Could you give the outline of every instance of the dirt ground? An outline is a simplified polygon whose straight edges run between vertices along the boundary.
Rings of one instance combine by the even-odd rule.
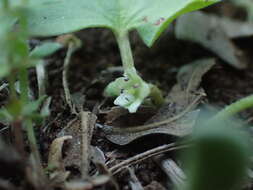
[[[119,53],[115,39],[110,31],[101,29],[88,29],[75,34],[82,40],[83,46],[73,55],[68,77],[70,89],[72,94],[81,93],[85,99],[83,107],[85,111],[93,112],[97,115],[96,125],[92,136],[91,145],[97,148],[104,157],[109,168],[122,161],[158,146],[174,142],[177,138],[170,135],[158,134],[148,135],[123,146],[118,145],[109,141],[100,126],[108,122],[108,114],[115,117],[111,111],[113,104],[113,99],[106,99],[103,95],[103,90],[109,82],[122,74],[120,68],[121,63]],[[205,100],[208,104],[219,107],[223,107],[245,96],[252,94],[253,90],[253,53],[253,37],[235,39],[233,42],[248,54],[250,61],[247,69],[240,70],[232,67],[209,50],[196,43],[181,40],[177,40],[173,34],[168,31],[164,34],[151,49],[145,46],[135,32],[131,33],[131,39],[136,66],[140,74],[145,80],[157,85],[162,91],[164,96],[167,96],[172,88],[176,83],[176,75],[180,67],[198,59],[213,57],[216,59],[216,65],[209,71],[204,76],[200,85],[204,90],[206,94]],[[36,133],[39,140],[39,146],[43,161],[46,165],[49,152],[49,148],[53,140],[63,134],[80,135],[79,131],[64,129],[77,117],[71,113],[64,99],[62,80],[63,61],[67,50],[63,49],[47,59],[48,83],[47,94],[52,97],[51,110],[51,114],[43,127],[37,127]],[[129,181],[133,179],[135,175],[145,190],[159,190],[170,189],[173,183],[166,173],[159,165],[156,159],[146,159],[131,166],[129,170],[125,169],[113,176],[114,181],[112,180],[106,185],[99,185],[93,189],[116,189],[118,185],[121,190],[139,189],[130,185]],[[73,146],[77,146],[72,142],[65,142],[63,149],[63,157],[66,168],[70,173],[69,179],[79,179],[81,175],[80,170],[80,156]],[[130,126],[143,124],[156,114],[158,109],[141,110],[134,114],[123,114],[123,117],[118,118],[120,123],[126,126]],[[6,165],[0,164],[0,176],[8,179],[22,189],[22,177],[16,177],[23,173],[23,167],[13,167],[15,160],[15,155],[12,160],[8,160]],[[244,120],[253,123],[253,109],[245,111],[240,115]],[[226,4],[220,7],[216,6],[208,11],[226,15]],[[36,88],[36,75],[34,70],[30,70],[31,86]],[[1,136],[8,140],[9,129],[3,129],[7,126],[1,125]],[[242,19],[244,14],[237,10],[232,14],[230,11],[230,16]],[[0,97],[2,106],[5,102],[7,92],[1,92]],[[92,163],[89,171],[92,176],[96,171],[96,166]],[[177,158],[177,151],[173,151],[167,154],[171,158]],[[45,39],[33,39],[30,44],[35,45]],[[7,172],[11,170],[16,172],[15,174]],[[130,173],[134,171],[134,176]],[[70,158],[68,154],[72,154]]]

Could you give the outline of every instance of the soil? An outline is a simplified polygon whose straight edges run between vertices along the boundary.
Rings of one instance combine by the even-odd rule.
[[[215,57],[217,61],[216,66],[209,71],[204,77],[201,84],[207,95],[207,99],[210,105],[222,107],[253,93],[253,65],[250,64],[247,69],[241,70],[236,69],[221,60],[210,51],[197,44],[186,41],[177,40],[168,30],[155,45],[152,49],[148,48],[144,45],[135,32],[131,33],[131,39],[136,67],[139,72],[145,80],[157,85],[162,90],[165,97],[176,82],[176,76],[178,69],[182,66],[200,58]],[[76,33],[83,43],[83,46],[73,55],[68,77],[71,94],[82,93],[85,98],[84,109],[92,112],[98,105],[102,105],[103,110],[109,110],[113,105],[113,99],[106,99],[103,95],[103,90],[108,83],[122,74],[119,68],[121,64],[118,48],[112,33],[108,30],[100,29],[89,29]],[[66,52],[65,48],[47,59],[48,83],[47,94],[52,97],[51,110],[51,114],[43,128],[38,128],[36,132],[38,139],[43,162],[46,164],[48,157],[50,145],[62,130],[75,116],[71,113],[64,99],[62,83],[62,76],[63,62]],[[96,127],[93,134],[91,144],[99,148],[103,153],[107,159],[114,159],[114,164],[157,146],[173,142],[175,139],[170,136],[156,135],[143,138],[126,146],[119,146],[108,141],[99,127]],[[166,175],[153,159],[147,159],[133,166],[134,171],[145,190],[160,190],[167,189],[168,185],[168,178]],[[128,170],[125,170],[114,176],[120,190],[125,190],[132,189],[129,185],[130,176]],[[251,56],[251,63],[253,59],[253,38],[236,39],[235,43]],[[134,124],[143,123],[151,118],[157,110],[153,110],[152,113],[143,116],[137,115],[127,118],[129,125]],[[80,176],[80,171],[74,167],[67,167],[71,172],[70,179],[78,179]],[[253,109],[241,113],[241,117],[245,120],[252,121],[253,115]],[[103,125],[106,122],[105,115],[101,113],[97,115],[97,124]],[[36,90],[36,77],[35,72],[31,69],[31,86]],[[22,182],[15,176],[6,176],[19,186]],[[5,103],[7,92],[0,93],[1,105]],[[93,189],[114,189],[113,184],[101,186]],[[9,129],[1,131],[1,135],[8,139]],[[38,39],[30,41],[32,45],[39,43],[45,39]],[[224,13],[224,8],[212,8],[217,11]],[[15,172],[22,173],[22,168],[14,168]],[[169,155],[174,158],[176,152],[173,152]],[[95,166],[91,165],[91,173]],[[3,173],[1,170],[0,174],[2,178]],[[0,127],[4,129],[5,125]],[[234,13],[233,16],[238,14]]]

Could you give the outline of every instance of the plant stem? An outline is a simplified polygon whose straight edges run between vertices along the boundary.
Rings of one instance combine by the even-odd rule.
[[[251,95],[236,101],[238,102],[233,103],[230,105],[226,107],[213,117],[212,120],[219,120],[226,119],[246,109],[253,107],[253,95]]]
[[[36,136],[35,136],[33,124],[31,120],[29,119],[27,119],[26,122],[26,126],[28,139],[31,151],[34,155],[35,158],[39,165],[40,164],[41,166],[41,161],[39,151],[36,140]]]
[[[25,105],[29,100],[29,85],[28,72],[26,68],[21,68],[19,72],[20,89],[21,96],[21,100]]]
[[[161,92],[157,86],[153,85],[151,85],[151,89],[150,96],[152,99],[152,100],[157,107],[158,105],[158,107],[164,104],[164,99]]]
[[[46,74],[45,68],[44,64],[38,64],[35,66],[37,79],[38,89],[39,98],[45,96],[46,94],[47,79]]]
[[[26,154],[25,152],[25,148],[23,135],[22,128],[22,121],[18,119],[16,121],[12,122],[12,127],[14,139],[14,143],[16,148],[18,152],[24,160]]]
[[[71,94],[69,89],[68,80],[68,75],[69,67],[71,62],[70,61],[72,55],[75,49],[74,45],[71,42],[68,46],[66,57],[65,56],[64,63],[62,77],[63,86],[66,102],[71,110],[72,113],[77,114],[77,111],[74,104],[73,103],[71,98]]]
[[[38,172],[39,181],[38,179],[37,184],[39,188],[39,189],[48,189],[48,187],[46,188],[47,184],[44,183],[48,180],[46,180],[46,176],[45,176],[43,168],[39,151],[36,140],[36,137],[34,131],[33,123],[31,119],[27,119],[25,123],[26,125],[28,139],[32,155],[34,158],[35,164],[36,164],[34,169],[37,170],[34,172]]]
[[[134,66],[134,61],[130,44],[128,34],[128,32],[123,32],[121,33],[115,33],[116,38],[119,48],[121,56],[123,66],[125,74],[132,76],[134,74],[138,75],[137,74],[137,72]]]
[[[8,75],[8,79],[10,90],[10,95],[9,102],[13,102],[17,100],[17,96],[15,88],[15,72],[11,72],[11,73],[12,74]]]

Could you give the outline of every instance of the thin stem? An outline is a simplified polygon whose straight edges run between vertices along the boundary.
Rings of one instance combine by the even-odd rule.
[[[251,95],[236,101],[238,102],[233,103],[222,110],[216,115],[211,119],[213,120],[219,120],[226,119],[246,109],[253,107],[253,95]]]
[[[29,100],[29,85],[28,72],[26,68],[21,68],[19,72],[20,89],[21,95],[21,100],[25,105]]]
[[[10,90],[10,95],[9,102],[13,102],[17,100],[17,96],[15,88],[15,73],[13,72],[12,71],[10,75],[8,75],[8,79]]]
[[[18,152],[21,156],[23,158],[25,158],[26,152],[25,154],[25,150],[24,139],[22,129],[22,121],[18,119],[16,121],[12,122],[12,128],[14,139],[14,143],[16,148]]]
[[[30,147],[32,154],[34,157],[38,171],[38,175],[40,178],[40,180],[42,183],[46,181],[46,179],[43,168],[39,151],[37,144],[36,138],[34,130],[33,123],[31,119],[27,119],[25,123],[26,124],[27,134],[28,139]],[[42,184],[38,185],[41,186],[46,186],[48,185]],[[44,189],[43,187],[42,189]]]
[[[159,107],[160,106],[164,104],[164,99],[161,92],[157,86],[153,85],[151,85],[151,89],[150,96],[152,99],[155,105]]]
[[[68,48],[66,56],[64,60],[64,63],[62,77],[63,87],[66,101],[71,110],[72,113],[77,113],[77,112],[74,105],[73,104],[71,98],[71,96],[68,83],[68,75],[69,67],[71,62],[70,62],[72,54],[73,54],[75,48],[74,47],[72,43],[71,42],[68,46]]]
[[[179,143],[174,143],[163,145],[160,146],[147,151],[139,154],[121,162],[118,164],[110,168],[109,171],[114,175],[121,171],[127,167],[131,165],[135,164],[146,159],[159,155],[163,153],[180,149],[188,148],[191,146],[190,141],[189,142]]]
[[[27,119],[26,123],[27,129],[27,133],[28,139],[30,146],[31,150],[34,154],[35,157],[37,161],[40,161],[40,157],[37,144],[36,139],[35,133],[34,130],[33,124],[31,120]]]
[[[82,178],[85,179],[88,177],[89,165],[90,150],[89,133],[89,126],[90,128],[89,121],[89,113],[87,112],[81,111],[80,115],[81,119],[82,138],[81,141],[81,153],[82,157],[81,164],[81,170]]]
[[[125,73],[129,75],[137,74],[136,70],[134,66],[134,61],[130,44],[128,34],[128,32],[124,32],[120,33],[117,33],[115,34],[119,48],[121,56],[123,66],[124,70]]]
[[[37,64],[35,68],[36,70],[37,81],[38,87],[38,91],[39,97],[45,96],[46,94],[47,79],[46,74],[45,68],[44,64]]]
[[[31,151],[33,153],[36,160],[41,167],[42,167],[41,162],[39,151],[37,144],[36,136],[34,130],[33,123],[31,119],[26,119],[25,124],[26,124],[27,134],[28,139]]]

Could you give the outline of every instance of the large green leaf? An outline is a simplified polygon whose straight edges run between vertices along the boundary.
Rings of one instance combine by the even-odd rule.
[[[31,58],[35,58],[40,59],[38,58],[43,58],[50,55],[54,53],[63,47],[60,43],[54,42],[46,42],[41,45],[37,46],[30,52],[30,56]]]
[[[115,32],[119,33],[135,29],[139,32],[140,36],[147,45],[151,46],[168,25],[170,23],[179,15],[208,6],[219,1],[220,0],[44,0],[40,3],[34,3],[29,6],[28,17],[29,15],[30,34],[37,36],[43,36],[58,35],[92,27],[103,27],[112,29]]]

